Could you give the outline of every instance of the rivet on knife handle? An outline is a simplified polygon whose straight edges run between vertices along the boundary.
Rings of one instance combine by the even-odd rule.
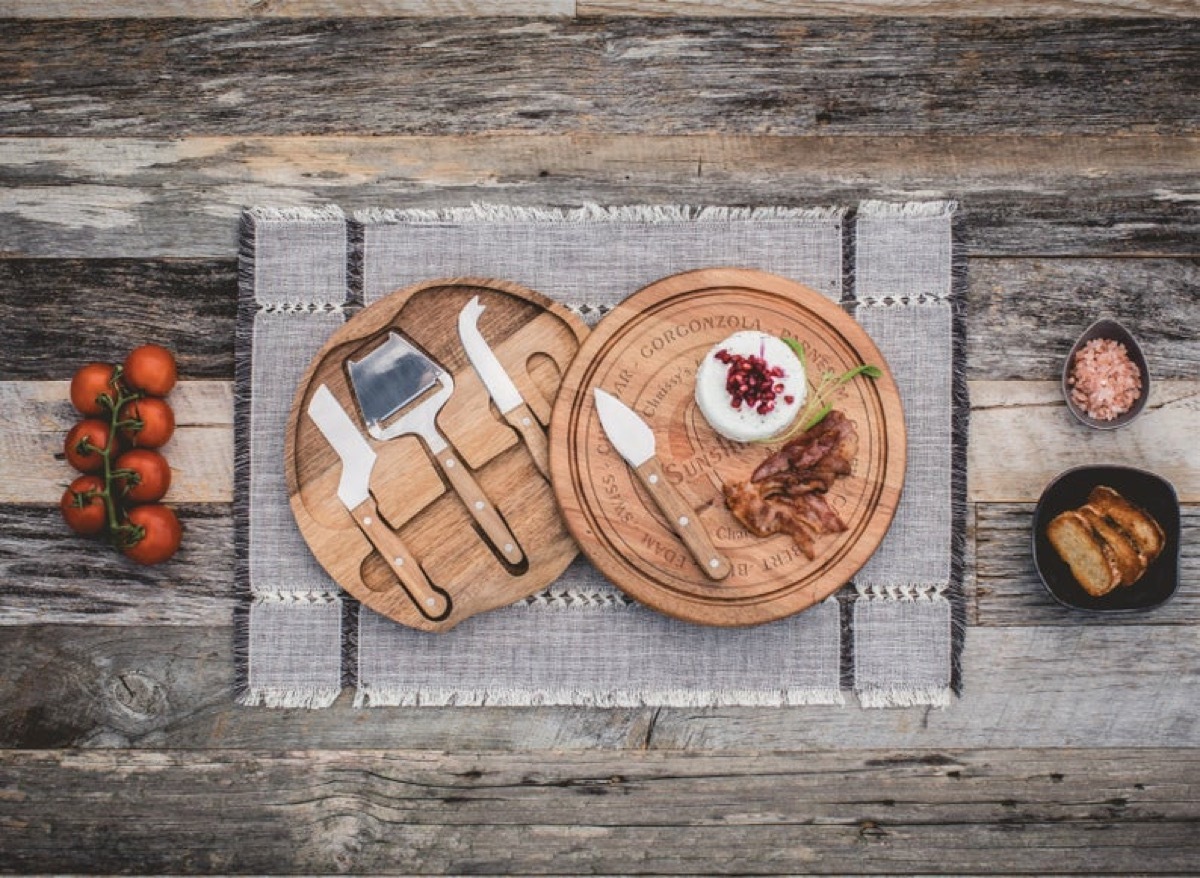
[[[451,604],[445,592],[432,584],[401,538],[380,518],[374,498],[369,497],[351,511],[359,527],[383,557],[421,613],[432,621],[440,621],[450,614]]]
[[[547,439],[541,427],[526,404],[522,404],[503,414],[505,419],[521,435],[528,450],[538,470],[548,479],[550,478],[549,451]]]
[[[516,539],[494,506],[489,500],[466,467],[450,447],[446,446],[436,452],[436,457],[444,472],[472,516],[507,561],[512,564],[519,564],[525,557]]]
[[[634,469],[639,478],[668,519],[672,528],[685,544],[704,573],[712,579],[719,580],[728,576],[731,571],[731,564],[717,549],[695,511],[667,480],[657,459],[653,457]]]

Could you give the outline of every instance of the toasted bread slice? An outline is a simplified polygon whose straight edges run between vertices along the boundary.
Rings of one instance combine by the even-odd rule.
[[[1166,540],[1165,533],[1157,521],[1144,510],[1133,504],[1111,487],[1098,486],[1090,493],[1088,502],[1128,535],[1145,557],[1148,564],[1153,562],[1163,550]]]
[[[1073,575],[1082,588],[1092,596],[1099,597],[1114,589],[1121,581],[1121,573],[1111,553],[1082,515],[1072,510],[1064,512],[1052,519],[1047,528],[1048,539],[1070,568]]]
[[[1087,504],[1077,510],[1109,550],[1120,572],[1122,586],[1128,586],[1140,579],[1148,565],[1148,560],[1129,535],[1103,515],[1094,505]]]

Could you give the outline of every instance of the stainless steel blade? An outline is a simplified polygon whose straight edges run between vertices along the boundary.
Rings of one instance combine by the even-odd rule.
[[[478,319],[485,309],[476,295],[461,311],[458,320],[458,328],[461,342],[469,359],[491,397],[501,412],[506,413],[524,402],[516,387],[478,329]]]
[[[309,416],[342,460],[342,469],[337,492],[339,498],[348,509],[353,509],[366,500],[369,495],[370,476],[376,460],[376,454],[344,408],[340,405],[326,385],[322,384],[318,388],[309,404],[308,411]]]
[[[433,360],[397,332],[391,331],[385,341],[360,360],[347,360],[347,367],[358,405],[369,429],[382,424],[437,383],[443,371]]]
[[[655,440],[652,430],[644,420],[626,405],[610,394],[596,387],[594,394],[597,411],[601,425],[609,440],[623,458],[635,469],[640,466],[655,455]]]

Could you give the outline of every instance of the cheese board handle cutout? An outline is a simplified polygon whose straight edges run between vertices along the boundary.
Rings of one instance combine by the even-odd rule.
[[[526,558],[517,540],[495,507],[487,498],[477,482],[451,447],[447,445],[434,455],[446,476],[474,519],[479,525],[495,547],[509,564],[518,565]]]
[[[452,608],[452,604],[447,594],[432,584],[404,542],[380,517],[374,499],[369,497],[351,511],[358,525],[395,574],[400,583],[422,615],[433,621],[440,621],[448,616]]]
[[[546,479],[550,480],[549,448],[545,433],[526,404],[521,404],[504,415],[505,420],[521,435],[525,445],[536,467]]]
[[[729,561],[716,547],[703,523],[695,511],[668,481],[658,460],[653,457],[635,469],[637,476],[667,518],[672,529],[682,540],[705,575],[714,580],[721,580],[728,576],[732,569]]]

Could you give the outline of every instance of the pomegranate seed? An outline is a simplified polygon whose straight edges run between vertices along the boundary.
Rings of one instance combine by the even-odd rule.
[[[716,351],[715,358],[728,367],[725,388],[730,397],[731,408],[740,409],[745,405],[764,416],[774,410],[777,397],[785,391],[785,384],[777,379],[784,377],[784,370],[778,366],[770,366],[763,355],[745,356],[730,352],[724,348]],[[784,399],[790,404],[794,401],[794,397],[789,396]]]
[[[787,395],[783,397],[786,405],[791,405],[795,402],[795,398],[791,395]]]

